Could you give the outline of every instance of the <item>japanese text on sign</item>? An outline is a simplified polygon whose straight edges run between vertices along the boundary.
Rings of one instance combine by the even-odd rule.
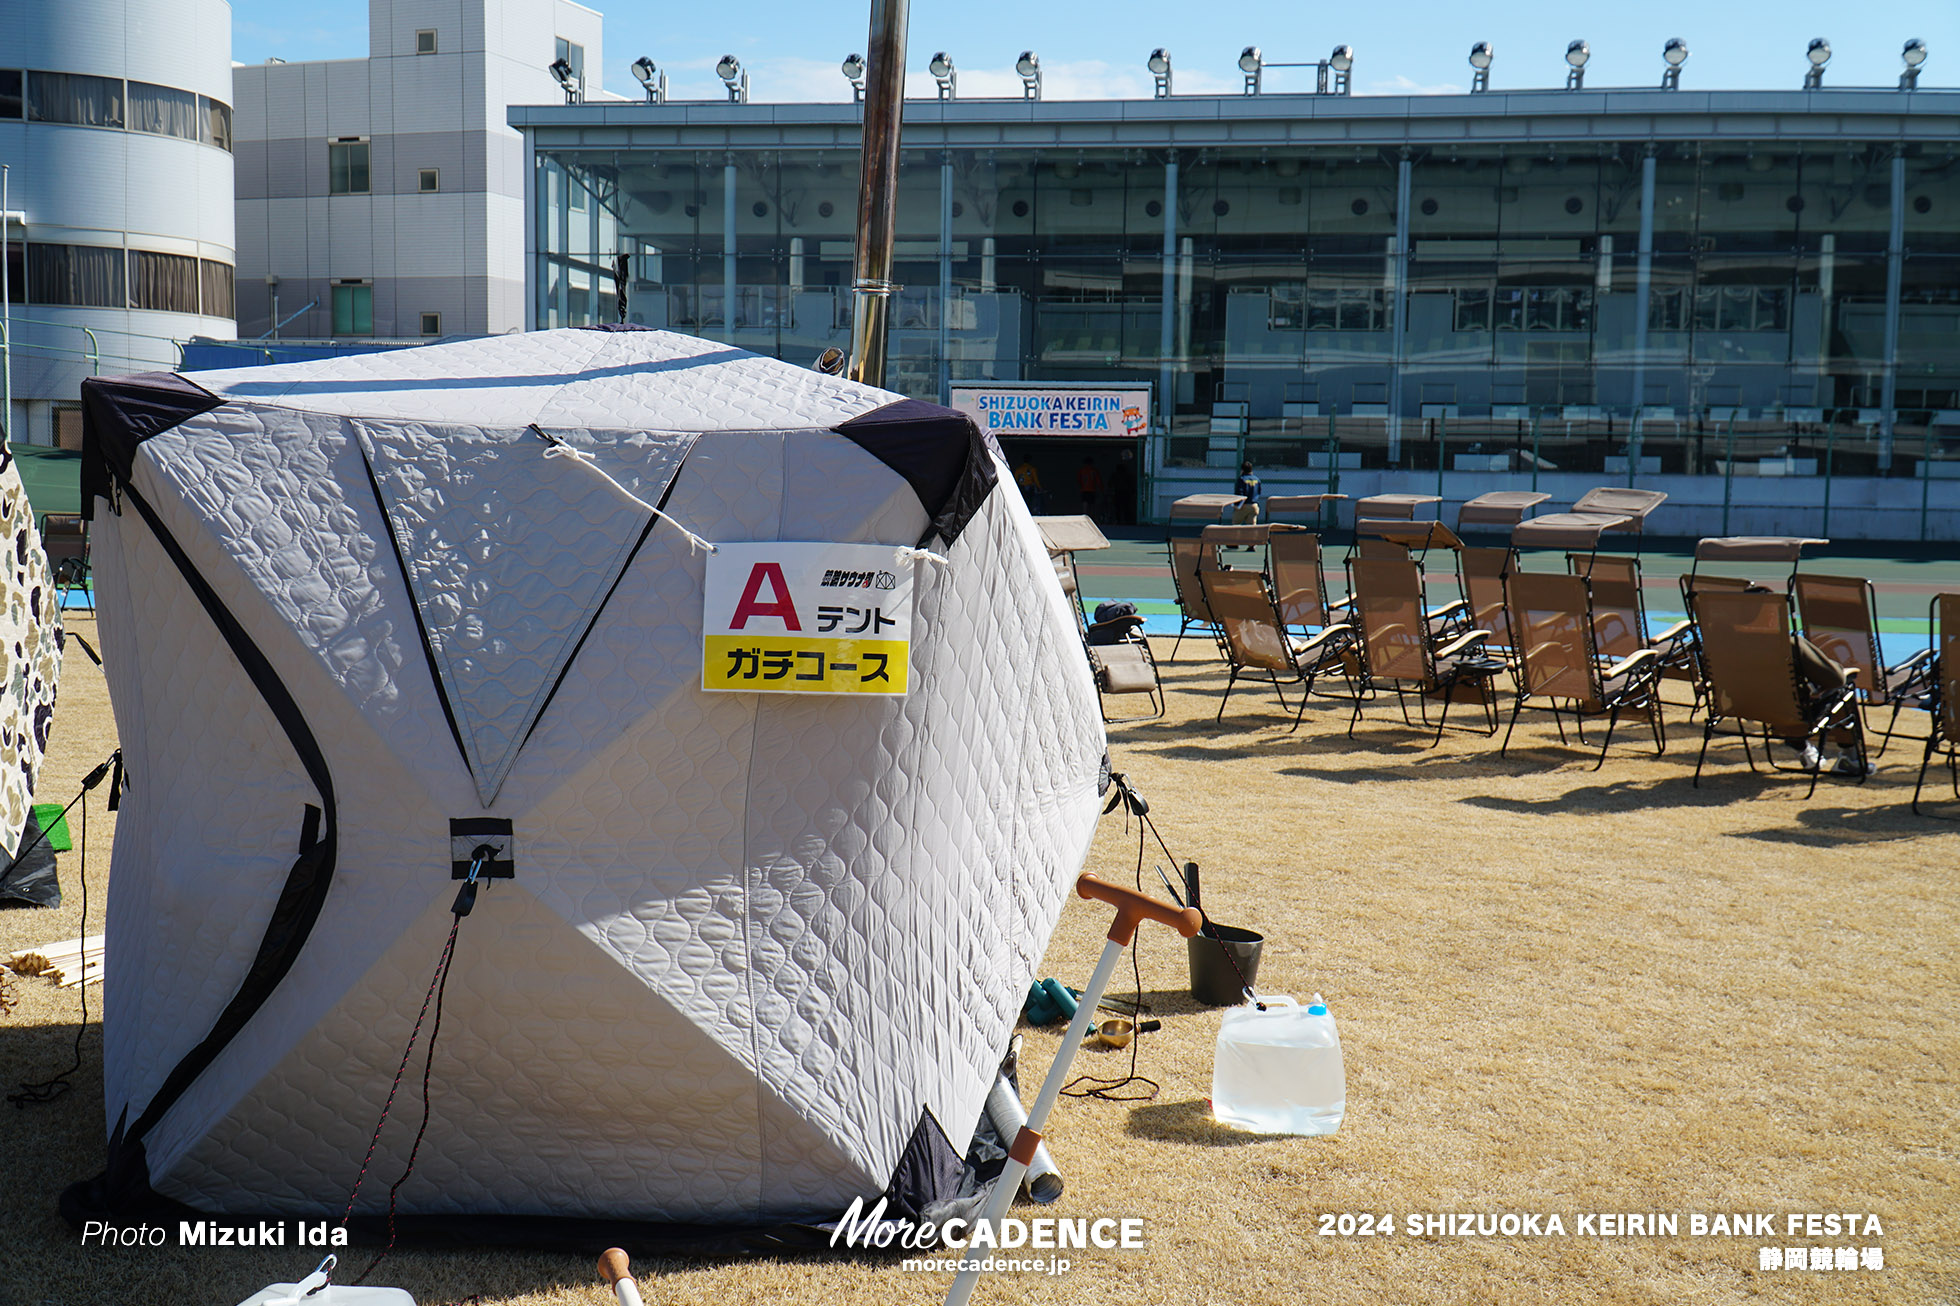
[[[723,544],[707,558],[703,631],[703,688],[708,691],[840,694],[853,693],[904,695],[908,688],[913,564],[890,545],[807,543]]]

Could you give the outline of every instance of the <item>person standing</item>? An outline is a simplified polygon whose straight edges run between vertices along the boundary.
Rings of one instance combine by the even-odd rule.
[[[1095,518],[1098,501],[1103,489],[1103,482],[1091,456],[1085,455],[1077,473],[1077,480],[1083,514]]]
[[[1233,524],[1255,524],[1259,519],[1260,510],[1258,501],[1261,485],[1259,478],[1254,473],[1250,461],[1243,463],[1240,475],[1234,486],[1234,494],[1241,496],[1246,501],[1234,509]]]
[[[1014,470],[1015,480],[1032,514],[1040,515],[1045,512],[1046,496],[1038,470],[1025,453]]]

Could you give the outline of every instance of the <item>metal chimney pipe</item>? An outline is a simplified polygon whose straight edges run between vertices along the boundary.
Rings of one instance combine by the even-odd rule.
[[[868,46],[853,305],[853,324],[850,379],[881,387],[885,379],[890,297],[896,287],[891,283],[895,236],[899,146],[903,108],[903,87],[910,0],[872,0]]]

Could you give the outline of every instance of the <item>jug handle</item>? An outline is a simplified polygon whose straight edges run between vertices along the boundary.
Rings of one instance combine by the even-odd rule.
[[[1267,996],[1260,998],[1255,997],[1249,988],[1245,991],[1249,1001],[1263,1004],[1266,1008],[1278,1007],[1297,1008],[1300,1004],[1293,998],[1285,995]]]

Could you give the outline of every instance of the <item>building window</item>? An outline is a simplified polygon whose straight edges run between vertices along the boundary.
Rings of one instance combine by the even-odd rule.
[[[13,69],[0,69],[0,119],[18,119],[23,116],[24,102],[21,71]]]
[[[425,29],[416,31],[415,38],[415,51],[417,55],[432,55],[437,53],[437,32],[433,29]]]
[[[76,74],[30,71],[26,76],[28,117],[34,121],[117,128],[124,126],[123,80]]]
[[[423,193],[434,193],[439,191],[439,170],[435,168],[425,168],[418,171],[418,192]]]
[[[420,316],[420,331],[423,336],[439,336],[441,332],[441,314],[436,312],[422,312]]]
[[[235,269],[229,264],[205,259],[201,264],[201,297],[202,313],[206,316],[235,320]]]
[[[233,149],[232,108],[225,103],[206,97],[199,97],[201,109],[199,140],[229,152]]]
[[[373,289],[370,284],[357,282],[343,282],[332,286],[332,332],[333,337],[373,335],[372,295]]]
[[[119,247],[79,246],[35,243],[27,248],[27,277],[28,299],[35,304],[123,308],[129,307],[125,286],[124,251]]]
[[[197,259],[189,256],[133,250],[129,256],[129,308],[196,315],[199,310],[200,273]]]
[[[198,96],[190,92],[131,80],[128,84],[128,128],[133,131],[172,136],[190,140],[199,140]]]
[[[369,141],[355,138],[329,142],[329,194],[365,194],[371,191],[369,160]]]
[[[584,75],[583,59],[584,53],[582,45],[562,37],[557,37],[555,41],[555,58],[568,63],[575,78],[582,82]]]

